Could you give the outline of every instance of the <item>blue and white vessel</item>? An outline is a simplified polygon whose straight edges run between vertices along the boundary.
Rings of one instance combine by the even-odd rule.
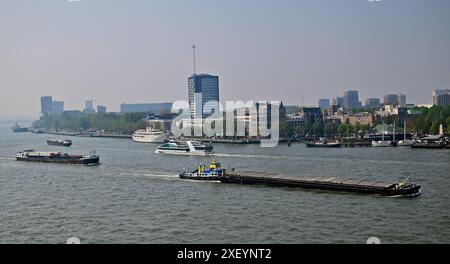
[[[221,163],[214,160],[212,160],[209,165],[199,165],[194,171],[190,172],[184,172],[179,175],[181,179],[197,180],[204,181],[220,181],[220,179],[224,174],[225,176],[226,169],[222,168]]]

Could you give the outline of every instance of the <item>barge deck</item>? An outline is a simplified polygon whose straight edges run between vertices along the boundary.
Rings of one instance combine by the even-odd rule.
[[[258,184],[281,187],[291,187],[307,189],[327,190],[336,191],[361,193],[370,194],[376,194],[392,196],[402,195],[403,196],[416,196],[421,194],[421,187],[413,183],[403,182],[398,182],[394,183],[352,179],[345,179],[334,177],[313,177],[295,176],[279,175],[268,173],[249,171],[243,171],[239,172],[231,171],[227,171],[224,175],[220,177],[220,181],[224,183],[247,184]]]

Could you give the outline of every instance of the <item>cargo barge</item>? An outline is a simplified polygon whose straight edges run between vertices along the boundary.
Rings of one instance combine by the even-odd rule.
[[[66,153],[58,152],[39,152],[32,150],[25,150],[25,151],[17,153],[15,158],[19,161],[37,162],[50,163],[71,164],[86,165],[98,165],[100,157],[93,152],[88,155],[70,155]]]
[[[223,176],[220,177],[220,181],[224,183],[243,184],[258,184],[281,187],[290,187],[308,189],[324,190],[370,194],[374,194],[392,196],[417,196],[421,194],[421,186],[415,184],[410,182],[399,182],[393,183],[362,180],[345,179],[332,177],[309,177],[293,176],[279,175],[268,173],[245,171],[240,172],[226,171]]]
[[[47,144],[49,145],[58,146],[63,146],[68,147],[72,145],[72,141],[68,139],[62,140],[49,140],[51,139],[47,140]]]

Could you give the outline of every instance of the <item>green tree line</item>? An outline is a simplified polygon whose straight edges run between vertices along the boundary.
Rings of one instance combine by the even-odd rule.
[[[130,134],[139,129],[144,129],[147,125],[144,119],[147,115],[144,113],[106,113],[86,114],[79,112],[64,112],[63,114],[58,116],[46,114],[38,120],[34,122],[33,127],[51,130],[56,130],[81,131],[90,129],[95,130],[103,130],[108,133],[126,134]]]

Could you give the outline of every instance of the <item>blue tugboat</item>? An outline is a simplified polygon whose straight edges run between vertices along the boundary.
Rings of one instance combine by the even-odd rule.
[[[199,165],[194,171],[190,172],[184,172],[179,175],[181,179],[195,180],[202,181],[220,181],[220,179],[225,173],[226,169],[225,169],[221,167],[221,163],[214,160],[212,160],[208,166],[204,165]]]

